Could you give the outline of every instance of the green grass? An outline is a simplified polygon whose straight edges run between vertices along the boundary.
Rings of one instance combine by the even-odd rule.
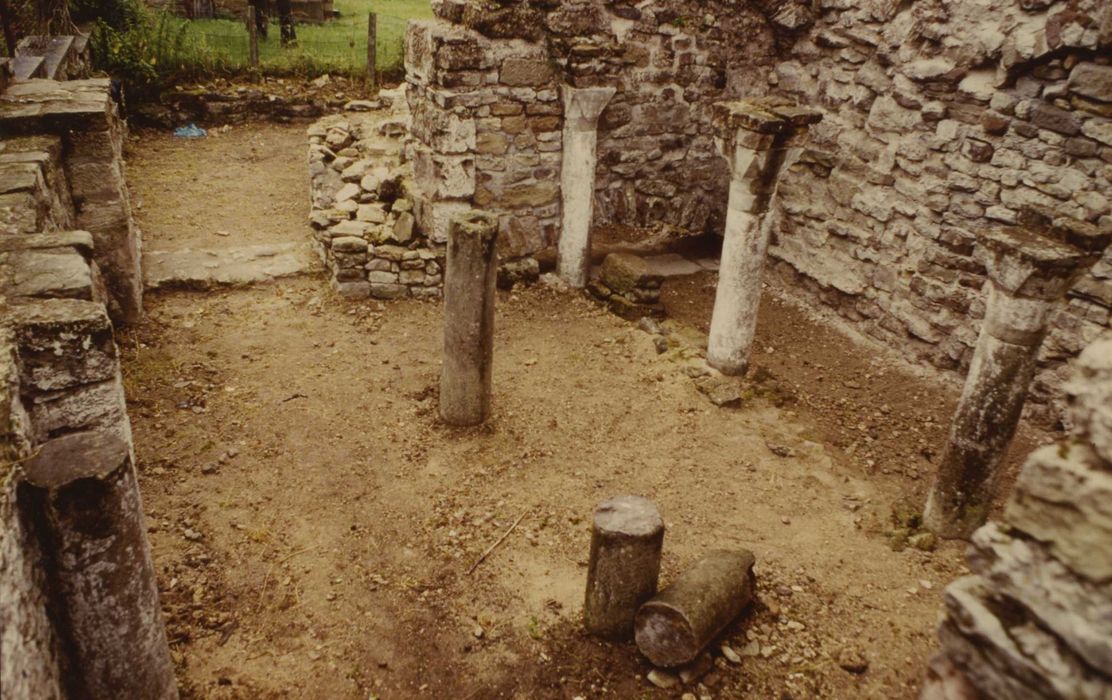
[[[377,37],[376,56],[379,70],[388,75],[400,75],[403,57],[402,50],[406,21],[433,17],[429,0],[335,0],[334,8],[340,11],[340,17],[321,25],[297,24],[297,45],[289,48],[280,47],[278,19],[271,17],[267,40],[259,40],[260,70],[268,74],[316,75],[328,72],[356,76],[364,75],[366,65],[368,12],[374,11],[377,15]],[[208,56],[214,66],[235,70],[248,68],[248,36],[243,22],[237,20],[216,19],[191,21],[185,29],[188,42]]]

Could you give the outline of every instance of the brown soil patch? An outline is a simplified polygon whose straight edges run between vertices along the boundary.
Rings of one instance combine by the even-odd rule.
[[[956,390],[921,380],[782,303],[765,304],[758,340],[756,394],[739,410],[713,408],[681,371],[673,353],[658,356],[648,336],[578,296],[559,296],[541,287],[500,296],[493,419],[481,430],[449,430],[435,419],[442,309],[435,303],[346,303],[329,293],[322,279],[299,279],[264,288],[212,293],[158,293],[148,298],[149,321],[120,336],[143,493],[175,663],[186,698],[470,698],[679,697],[645,682],[648,667],[631,644],[605,644],[579,631],[590,517],[596,503],[618,493],[638,493],[656,500],[666,519],[664,583],[711,547],[749,547],[757,553],[758,601],[723,637],[738,651],[755,640],[763,652],[706,678],[710,697],[913,698],[933,647],[942,586],[961,573],[962,544],[945,544],[935,552],[893,551],[886,537],[893,506],[925,489],[929,468],[924,450],[939,450]],[[260,242],[304,235],[303,128],[263,125],[197,143],[143,135],[130,170],[150,247],[211,246],[216,228]],[[670,283],[665,299],[675,316],[697,327],[710,317],[707,278]],[[522,524],[471,576],[466,569],[524,512]],[[869,670],[857,676],[837,664],[844,653],[864,654]],[[228,153],[257,154],[250,168]],[[791,447],[792,457],[774,455],[768,444]]]
[[[148,250],[212,249],[266,243],[307,241],[308,177],[306,166],[307,141],[304,124],[264,124],[211,128],[207,137],[192,139],[174,137],[170,132],[149,130],[137,131],[127,146],[127,175],[134,211]]]

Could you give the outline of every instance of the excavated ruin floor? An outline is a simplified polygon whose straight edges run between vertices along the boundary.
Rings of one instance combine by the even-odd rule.
[[[943,585],[962,572],[962,545],[944,544],[934,551],[893,550],[887,537],[894,507],[923,493],[959,388],[925,379],[773,298],[762,309],[752,397],[739,409],[716,409],[693,385],[673,353],[658,355],[649,336],[585,299],[537,287],[499,296],[493,420],[481,430],[449,430],[435,420],[442,310],[435,302],[344,303],[314,276],[233,291],[151,293],[147,323],[120,335],[143,494],[175,662],[186,697],[443,698],[677,697],[687,689],[656,690],[633,644],[613,645],[584,636],[579,627],[591,511],[605,497],[633,491],[656,500],[667,522],[663,582],[711,547],[750,547],[758,557],[759,601],[722,638],[744,657],[705,678],[711,697],[913,698],[932,648]],[[175,183],[142,139],[132,144],[131,182],[162,176],[160,192],[147,191],[141,216],[148,249],[157,249],[206,193],[197,180]],[[304,201],[304,177],[259,167],[253,177],[211,181],[228,200],[212,199],[228,236],[260,236],[252,201]],[[714,276],[705,273],[668,282],[664,303],[695,334],[708,317]],[[303,208],[273,206],[274,242],[305,225]],[[208,151],[213,169],[250,153],[250,137]],[[1025,427],[1012,450],[1014,460],[1048,437]],[[469,576],[467,569],[524,512],[522,524]],[[840,666],[862,658],[868,670],[853,674]]]

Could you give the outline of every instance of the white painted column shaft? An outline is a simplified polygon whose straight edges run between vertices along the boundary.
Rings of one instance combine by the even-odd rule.
[[[565,84],[562,88],[565,113],[563,136],[563,154],[561,178],[562,198],[562,229],[558,244],[557,274],[572,287],[581,288],[585,286],[589,278],[591,245],[590,236],[593,215],[595,172],[597,161],[597,127],[599,116],[616,91],[613,87],[576,88]]]
[[[790,166],[799,156],[801,149],[793,148],[783,151],[759,150],[735,144],[731,162],[731,181],[727,216],[715,302],[708,341],[707,363],[727,375],[741,375],[747,370],[761,297],[763,267],[771,233],[765,214],[775,193],[776,179],[781,167]],[[771,188],[772,192],[762,195],[761,188]]]

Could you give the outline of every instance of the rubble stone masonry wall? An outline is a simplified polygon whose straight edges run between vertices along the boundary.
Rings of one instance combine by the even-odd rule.
[[[824,119],[812,132],[812,148],[781,182],[782,217],[770,252],[783,276],[870,335],[936,367],[962,369],[968,365],[984,311],[987,287],[979,232],[999,222],[1013,223],[1020,208],[1035,205],[1106,227],[1112,225],[1112,53],[1112,6],[1097,1],[985,0],[958,3],[821,0],[814,24],[769,75],[769,90],[825,110]],[[1107,256],[1076,286],[1043,347],[1032,398],[1040,403],[1059,395],[1068,361],[1108,326],[1112,302],[1112,256]]]
[[[1098,0],[975,0],[968,2],[873,0],[773,0],[631,3],[615,0],[511,0],[485,4],[461,0],[438,0],[433,6],[441,20],[411,23],[407,44],[407,75],[413,123],[411,153],[421,194],[417,222],[443,236],[449,214],[475,204],[503,213],[503,256],[524,257],[552,244],[559,231],[560,85],[617,87],[617,93],[599,119],[595,225],[674,226],[692,233],[723,229],[729,174],[714,148],[709,113],[713,102],[772,93],[824,111],[800,162],[782,176],[770,251],[777,274],[817,303],[917,362],[962,372],[968,365],[984,311],[986,279],[979,236],[984,226],[1013,221],[1022,207],[1035,205],[1103,226],[1112,226],[1112,6]],[[1044,418],[1058,417],[1066,362],[1108,325],[1112,298],[1112,258],[1107,257],[1076,286],[1044,345],[1031,402]]]

